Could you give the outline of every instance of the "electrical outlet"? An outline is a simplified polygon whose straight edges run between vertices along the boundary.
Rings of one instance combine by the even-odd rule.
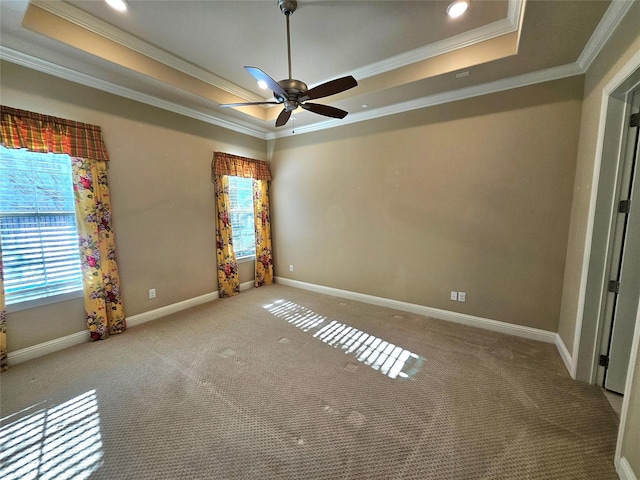
[[[466,292],[458,292],[458,301],[461,302],[465,302],[466,300]]]
[[[458,299],[458,292],[454,291],[451,291],[450,298],[453,301],[457,301]]]
[[[153,299],[156,298],[156,289],[150,289],[148,293],[149,299]]]
[[[294,271],[294,267],[291,263],[291,265],[289,265],[289,269],[291,273],[292,272]]]

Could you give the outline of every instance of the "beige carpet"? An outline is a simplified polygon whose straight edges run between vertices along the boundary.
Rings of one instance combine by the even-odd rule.
[[[17,366],[2,374],[1,477],[5,479],[48,478],[149,479],[616,479],[613,463],[618,419],[599,388],[570,380],[553,345],[539,343],[274,284],[139,326],[103,342],[85,344]]]

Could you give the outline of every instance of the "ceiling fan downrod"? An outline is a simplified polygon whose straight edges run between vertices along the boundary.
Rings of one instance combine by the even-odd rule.
[[[278,5],[280,9],[286,18],[287,40],[288,62],[288,77],[291,81],[292,78],[291,63],[290,31],[290,25],[289,16],[294,13],[297,7],[297,0],[279,0]]]
[[[295,99],[288,96],[281,96],[275,93],[276,98],[282,100],[285,111],[290,112],[294,111],[299,105],[299,103],[296,98],[300,94],[308,90],[307,84],[299,80],[293,79],[292,74],[291,63],[290,24],[289,16],[297,9],[297,0],[278,0],[278,5],[281,11],[286,16],[287,42],[288,64],[288,79],[280,81],[279,84],[290,94],[294,94]]]

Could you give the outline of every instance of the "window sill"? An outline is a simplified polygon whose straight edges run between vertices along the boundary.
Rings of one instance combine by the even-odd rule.
[[[55,303],[66,301],[83,297],[83,290],[78,290],[76,291],[34,299],[13,304],[6,305],[6,311],[8,314],[14,312],[35,308],[44,306]]]
[[[252,256],[241,257],[236,259],[236,261],[238,264],[251,262],[255,261],[255,255],[250,255]]]

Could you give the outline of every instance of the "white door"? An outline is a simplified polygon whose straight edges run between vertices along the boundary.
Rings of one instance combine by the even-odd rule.
[[[609,345],[605,360],[606,368],[604,385],[607,389],[623,394],[628,368],[638,304],[640,296],[640,173],[640,165],[638,160],[640,147],[640,127],[630,125],[627,137],[624,168],[622,174],[622,184],[617,222],[618,226],[615,236],[617,245],[611,268],[613,279],[611,283],[613,312],[612,324]],[[636,114],[637,120],[640,109],[640,90],[636,90],[633,94],[630,111]]]

